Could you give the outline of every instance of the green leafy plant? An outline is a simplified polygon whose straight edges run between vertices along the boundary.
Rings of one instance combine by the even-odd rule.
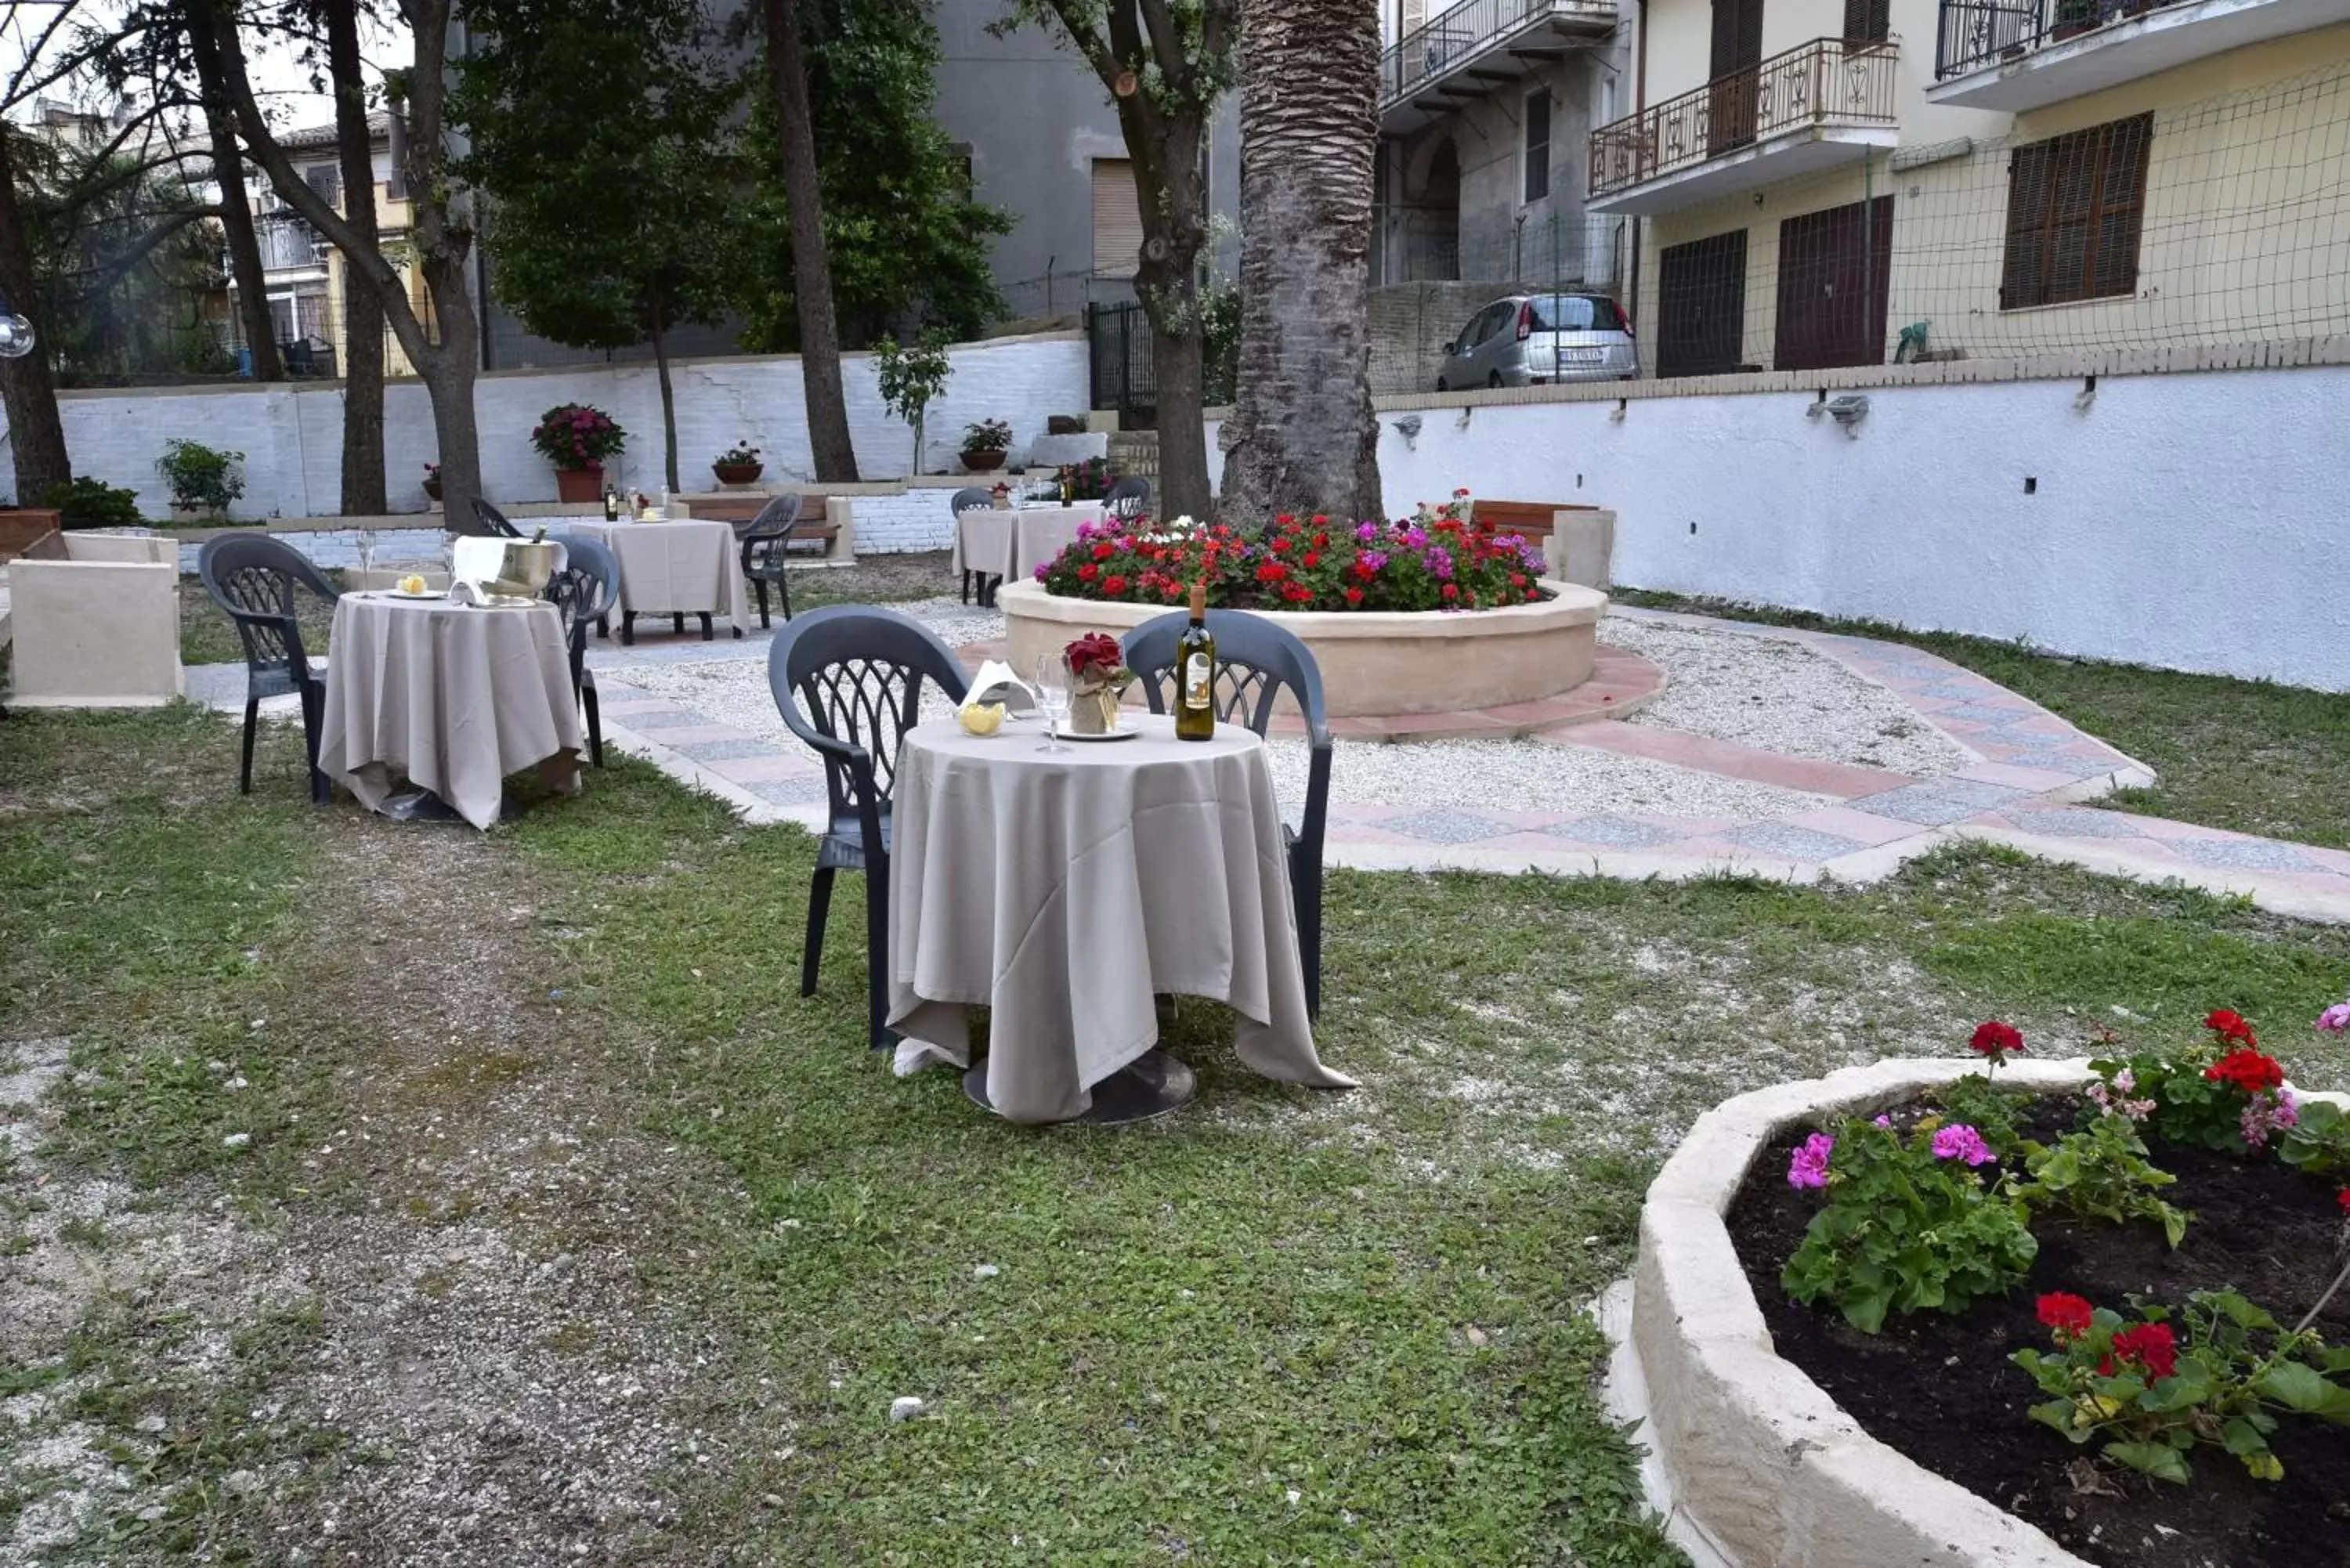
[[[68,530],[118,526],[135,526],[143,522],[134,490],[111,486],[94,477],[81,476],[51,484],[41,493],[40,505],[61,512],[61,526]]]
[[[2026,1096],[1997,1087],[1989,1077],[1969,1074],[1955,1078],[1931,1092],[1943,1121],[1972,1125],[1990,1147],[2004,1159],[2022,1154],[2026,1144],[2017,1119]]]
[[[1815,1134],[1796,1152],[1788,1174],[1792,1186],[1825,1189],[1829,1198],[1783,1270],[1782,1284],[1798,1303],[1832,1302],[1855,1328],[1876,1334],[1889,1313],[1960,1312],[1980,1297],[2002,1294],[2022,1281],[2037,1252],[2024,1208],[1995,1173],[1988,1184],[1980,1170],[1996,1158],[1972,1127],[1928,1118],[1905,1137],[1887,1121],[1849,1118],[1832,1135]]]
[[[2330,1101],[2313,1101],[2298,1106],[2298,1123],[2283,1131],[2277,1147],[2278,1158],[2314,1176],[2350,1169],[2350,1116]]]
[[[2175,1184],[2176,1178],[2149,1163],[2147,1147],[2127,1116],[2109,1113],[2095,1119],[2086,1129],[2069,1133],[2049,1147],[2033,1147],[2025,1156],[2029,1179],[2016,1187],[2016,1195],[2033,1210],[2051,1209],[2082,1219],[2120,1224],[2137,1218],[2159,1222],[2171,1247],[2178,1247],[2191,1216],[2157,1196],[2160,1189]]]
[[[2192,1478],[2188,1456],[2199,1445],[2215,1444],[2238,1459],[2255,1480],[2281,1480],[2283,1467],[2268,1444],[2284,1414],[2350,1426],[2350,1389],[2340,1379],[2350,1368],[2350,1350],[2328,1348],[2303,1326],[2285,1332],[2270,1314],[2234,1291],[2196,1293],[2179,1314],[2183,1344],[2167,1309],[2134,1302],[2136,1322],[2065,1292],[2042,1295],[2036,1310],[2057,1348],[2054,1355],[2025,1348],[2009,1358],[2030,1374],[2049,1399],[2030,1408],[2030,1416],[2079,1445],[2103,1440],[2103,1457],[2163,1480],[2183,1485]]]
[[[715,466],[735,467],[761,464],[761,450],[751,446],[745,441],[738,441],[735,445],[717,456],[713,461]]]
[[[1013,431],[1008,422],[991,419],[969,424],[965,426],[961,450],[965,452],[999,452],[1008,450],[1013,438]]]
[[[926,329],[911,347],[901,347],[893,336],[883,336],[875,345],[874,355],[879,388],[886,410],[911,425],[914,434],[913,472],[920,472],[923,447],[923,423],[926,410],[943,390],[951,372],[947,337],[936,329]]]
[[[244,493],[244,482],[241,468],[244,453],[217,451],[198,443],[174,438],[167,441],[165,453],[157,461],[157,471],[166,483],[174,506],[223,511]]]
[[[557,468],[576,470],[599,466],[605,457],[622,452],[626,444],[626,432],[610,416],[589,405],[564,404],[548,409],[530,434],[534,447]]]

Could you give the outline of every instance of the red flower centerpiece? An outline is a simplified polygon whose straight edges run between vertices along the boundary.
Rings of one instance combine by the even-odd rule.
[[[1101,633],[1089,633],[1066,645],[1064,659],[1070,676],[1072,732],[1083,734],[1106,734],[1115,730],[1119,697],[1135,675],[1124,665],[1122,649],[1117,639]]]

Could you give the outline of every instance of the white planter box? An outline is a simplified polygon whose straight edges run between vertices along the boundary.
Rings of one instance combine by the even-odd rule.
[[[161,705],[181,696],[184,687],[179,654],[178,542],[172,538],[55,534],[10,566],[15,682],[12,702],[26,707],[134,707]]]

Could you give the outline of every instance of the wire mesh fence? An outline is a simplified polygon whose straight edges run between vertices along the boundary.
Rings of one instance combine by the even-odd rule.
[[[2350,67],[2337,67],[2044,138],[1964,140],[1876,155],[1865,167],[1769,192],[1769,217],[1748,193],[1651,223],[1639,299],[1643,373],[1666,376],[2210,346],[2237,348],[2350,333]]]

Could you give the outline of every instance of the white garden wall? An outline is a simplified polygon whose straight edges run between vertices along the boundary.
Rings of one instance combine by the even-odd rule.
[[[74,472],[135,489],[150,516],[164,516],[169,496],[153,466],[169,437],[244,452],[248,491],[233,513],[239,519],[330,515],[339,507],[341,395],[339,385],[76,390],[59,398]],[[619,481],[650,492],[661,487],[663,443],[657,375],[649,364],[491,373],[479,379],[476,394],[484,488],[492,501],[518,504],[555,499],[554,470],[528,445],[528,431],[550,405],[587,401],[612,414],[629,434]],[[800,360],[792,356],[680,361],[673,366],[681,484],[691,491],[712,488],[711,459],[739,439],[761,449],[771,482],[811,476]],[[954,348],[951,379],[926,421],[927,469],[952,466],[964,424],[993,417],[1013,424],[1016,462],[1031,440],[1045,437],[1048,415],[1085,413],[1090,397],[1086,342],[1074,333],[987,340]],[[421,464],[437,455],[429,402],[420,383],[398,379],[386,387],[388,499],[394,511],[425,510]],[[851,429],[862,478],[889,480],[907,473],[913,444],[910,429],[883,410],[869,354],[843,357]]]
[[[2093,658],[2350,691],[2350,367],[2103,376],[2088,397],[2084,378],[1863,387],[1870,410],[1850,437],[1830,419],[1806,417],[1812,390],[1639,397],[1545,400],[1540,392],[1382,407],[1379,454],[1387,511],[1399,516],[1465,483],[1487,498],[1604,504],[1617,510],[1616,582],[2004,639]],[[1397,427],[1416,417],[1416,438]]]

